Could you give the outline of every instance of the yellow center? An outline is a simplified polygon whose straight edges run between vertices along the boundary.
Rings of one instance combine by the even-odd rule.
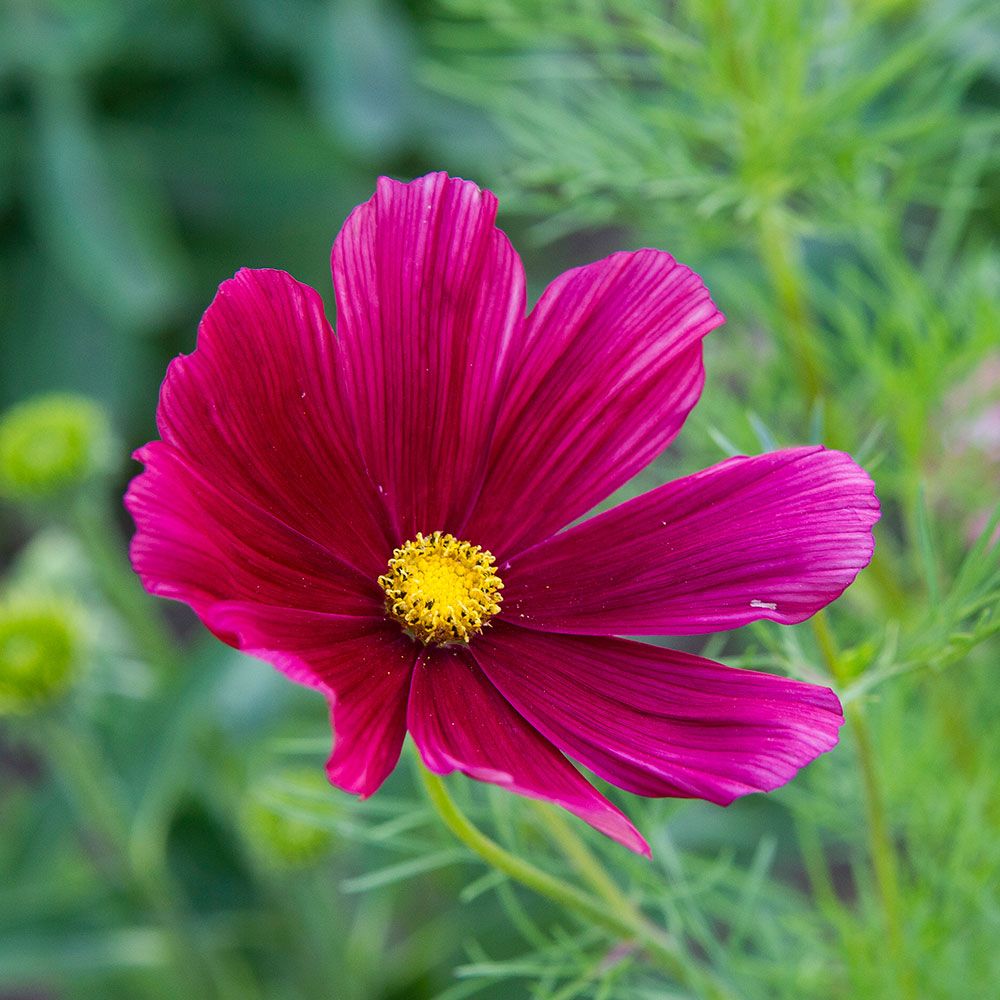
[[[436,531],[428,536],[419,533],[394,551],[385,574],[377,579],[386,596],[385,606],[387,613],[401,625],[408,635],[424,644],[468,643],[500,610],[502,582],[495,570],[495,558],[490,552],[447,533]]]

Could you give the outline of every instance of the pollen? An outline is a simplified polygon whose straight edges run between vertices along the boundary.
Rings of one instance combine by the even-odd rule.
[[[386,596],[385,608],[388,615],[400,624],[410,637],[424,644],[466,644],[476,635],[480,634],[489,621],[501,608],[503,583],[496,572],[494,555],[481,547],[458,539],[450,533],[436,531],[426,536],[419,532],[394,551],[385,574],[377,579]]]

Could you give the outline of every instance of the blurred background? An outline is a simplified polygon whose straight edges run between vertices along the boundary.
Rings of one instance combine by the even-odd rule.
[[[332,313],[328,249],[344,218],[385,173],[405,180],[434,168],[474,179],[500,196],[500,222],[524,257],[533,298],[560,271],[626,247],[661,246],[701,273],[729,321],[707,344],[708,387],[677,445],[623,492],[626,496],[731,455],[815,440],[851,451],[874,475],[884,510],[875,562],[824,619],[786,630],[768,623],[687,646],[723,660],[836,685],[849,709],[843,744],[780,792],[729,807],[615,796],[651,841],[655,861],[645,863],[581,826],[580,835],[631,899],[679,940],[692,969],[711,967],[738,997],[992,997],[1000,980],[1000,852],[997,499],[1000,485],[999,20],[994,4],[975,0],[397,0],[4,0],[0,6],[0,750],[0,999],[205,997],[418,1000],[435,997],[654,998],[705,996],[694,977],[659,973],[640,953],[491,873],[440,829],[404,762],[376,798],[360,804],[325,785],[326,704],[209,638],[186,609],[145,598],[126,565],[129,526],[120,505],[133,449],[153,436],[157,390],[170,357],[193,349],[197,322],[219,283],[242,266],[279,266],[319,289]],[[493,837],[549,870],[570,871],[532,807],[501,792],[456,781],[449,786]]]

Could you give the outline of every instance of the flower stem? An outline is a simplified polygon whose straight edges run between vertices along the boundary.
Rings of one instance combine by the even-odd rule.
[[[695,968],[669,936],[649,921],[627,899],[625,910],[609,906],[585,892],[507,851],[473,825],[449,795],[441,778],[418,764],[420,777],[431,803],[444,823],[458,839],[495,869],[617,937],[637,942],[659,968],[679,982],[699,990],[699,995],[714,1000],[731,1000],[732,995],[706,971]],[[611,881],[602,870],[600,879],[605,885]],[[614,894],[621,896],[620,891],[614,885]]]
[[[598,860],[555,807],[536,800],[533,804],[556,844],[581,876],[586,880],[597,894],[617,912],[627,914],[632,921],[637,922],[646,919],[632,901],[628,899],[617,884],[604,869]]]
[[[867,720],[860,705],[854,701],[846,707],[845,715],[854,737],[864,793],[869,849],[885,925],[889,951],[898,974],[901,996],[914,999],[917,995],[912,973],[906,960],[902,927],[902,906],[895,849],[892,839],[884,797],[877,767],[874,746]],[[832,677],[840,684],[847,684],[851,679],[845,672],[835,637],[824,612],[820,610],[810,621],[824,661]]]
[[[760,252],[784,319],[784,335],[791,354],[791,359],[805,400],[810,405],[823,394],[823,381],[819,353],[812,332],[812,322],[799,279],[798,247],[786,225],[781,222],[776,208],[762,211],[759,222]]]
[[[839,683],[845,683],[851,679],[845,676],[841,661],[841,655],[834,635],[824,611],[820,610],[810,620],[810,624],[819,648],[821,656],[829,674]]]

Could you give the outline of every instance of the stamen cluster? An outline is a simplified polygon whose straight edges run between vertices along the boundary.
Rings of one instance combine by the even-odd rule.
[[[500,610],[502,582],[495,570],[495,557],[482,547],[458,539],[450,533],[436,531],[427,536],[419,533],[394,551],[386,573],[377,579],[386,596],[385,610],[414,639],[424,644],[468,643],[473,636],[480,634],[487,623]]]

